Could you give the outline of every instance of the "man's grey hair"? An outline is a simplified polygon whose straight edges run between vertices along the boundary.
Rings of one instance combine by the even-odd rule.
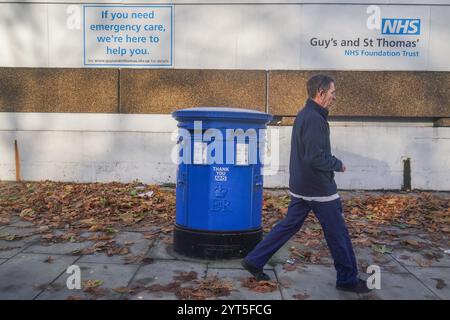
[[[317,93],[320,91],[328,91],[331,85],[330,84],[335,82],[333,78],[329,76],[325,75],[316,75],[312,77],[307,81],[307,89],[308,97],[312,99],[316,97]]]

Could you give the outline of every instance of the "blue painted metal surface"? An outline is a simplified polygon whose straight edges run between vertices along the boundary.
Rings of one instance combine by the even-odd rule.
[[[205,107],[179,110],[171,114],[178,122],[178,126],[184,133],[178,142],[181,146],[179,156],[185,156],[185,161],[178,165],[176,195],[176,225],[194,230],[226,232],[230,231],[253,230],[261,227],[261,219],[263,188],[262,164],[260,151],[265,142],[264,129],[273,116],[269,114],[252,110],[229,108],[209,108]]]

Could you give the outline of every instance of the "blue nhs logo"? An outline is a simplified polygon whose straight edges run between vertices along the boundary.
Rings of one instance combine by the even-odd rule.
[[[391,35],[420,35],[420,19],[414,19],[392,18],[382,18],[382,34]]]

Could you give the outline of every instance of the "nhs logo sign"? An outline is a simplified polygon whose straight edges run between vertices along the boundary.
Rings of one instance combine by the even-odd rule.
[[[371,5],[367,7],[366,12],[369,16],[367,18],[366,25],[369,30],[379,30],[382,35],[420,35],[422,30],[421,25],[423,19],[417,18],[386,18],[382,16],[381,9],[378,5]],[[398,15],[390,10],[389,14],[393,16]],[[418,17],[417,13],[413,15]]]
[[[381,25],[381,34],[386,35],[419,35],[421,28],[421,19],[397,18],[383,18]]]

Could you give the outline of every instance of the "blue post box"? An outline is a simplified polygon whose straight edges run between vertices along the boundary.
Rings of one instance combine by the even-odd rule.
[[[262,238],[261,220],[262,216],[263,186],[262,166],[264,156],[266,125],[272,118],[271,114],[245,109],[210,107],[201,107],[179,110],[171,114],[178,122],[178,142],[179,148],[177,152],[178,165],[176,185],[176,220],[174,232],[174,250],[178,253],[192,257],[214,259],[224,259],[244,257]]]

